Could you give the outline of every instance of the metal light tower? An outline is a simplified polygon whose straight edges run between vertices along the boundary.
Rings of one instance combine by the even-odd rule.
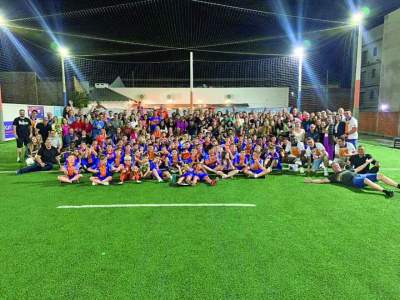
[[[305,54],[305,50],[304,47],[300,46],[295,48],[294,51],[293,55],[298,58],[298,90],[297,101],[297,105],[296,105],[298,110],[301,111],[302,101],[302,76],[303,62]]]
[[[362,27],[364,16],[363,12],[357,12],[352,15],[351,22],[353,25],[358,27],[357,45],[356,52],[356,65],[355,74],[354,87],[353,108],[353,114],[358,120],[359,114],[360,95],[361,85],[361,76],[362,54]]]
[[[67,48],[63,47],[59,47],[58,51],[61,58],[62,72],[62,80],[63,96],[64,106],[67,106],[67,97],[66,84],[65,65],[65,59],[68,58],[69,54],[69,50]]]

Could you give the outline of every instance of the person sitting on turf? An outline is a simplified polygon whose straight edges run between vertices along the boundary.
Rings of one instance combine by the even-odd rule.
[[[248,167],[249,159],[248,155],[247,155],[245,150],[243,150],[237,153],[236,154],[233,160],[233,163],[237,171],[244,174],[246,172]]]
[[[193,167],[194,168],[193,173],[192,185],[194,186],[195,185],[199,182],[205,182],[211,185],[211,186],[215,186],[217,183],[217,181],[211,179],[205,170],[205,169],[201,163],[195,163]]]
[[[283,170],[282,169],[282,164],[281,157],[276,148],[277,147],[271,144],[268,149],[268,151],[266,155],[265,164],[265,166],[268,170],[268,168],[275,169],[279,171]]]
[[[307,137],[307,145],[305,151],[305,157],[306,155],[308,166],[307,171],[309,174],[311,170],[314,173],[318,171],[318,169],[319,171],[321,164],[324,171],[324,176],[328,176],[328,171],[327,169],[329,162],[328,156],[324,146],[320,143],[316,143],[313,138],[309,137],[308,139]]]
[[[182,174],[178,180],[177,183],[177,185],[185,186],[190,185],[192,185],[192,181],[194,174],[194,169],[188,165],[184,165],[182,169]]]
[[[152,174],[153,178],[157,179],[159,183],[160,182],[163,182],[164,180],[171,179],[171,174],[166,170],[164,171],[160,170],[160,167],[161,161],[159,156],[155,156],[153,160],[150,160],[150,170]]]
[[[217,150],[217,147],[213,147],[205,154],[203,167],[207,172],[211,172],[218,175],[218,174],[222,174],[223,168],[221,162],[220,156]]]
[[[249,177],[257,178],[262,177],[270,173],[273,169],[269,168],[268,169],[264,167],[264,163],[259,152],[258,151],[254,151],[252,156],[249,162],[249,166],[244,173]]]
[[[232,178],[237,174],[240,172],[235,168],[229,155],[228,152],[223,152],[222,155],[222,160],[221,165],[222,167],[222,171],[218,171],[217,174],[218,175],[225,179]]]
[[[354,146],[352,143],[346,142],[345,135],[341,137],[337,138],[337,142],[335,146],[335,157],[334,161],[339,163],[342,164],[347,164],[351,156],[356,154],[356,151]]]
[[[305,150],[304,143],[302,142],[298,142],[296,138],[294,137],[293,136],[293,141],[291,142],[288,137],[284,137],[283,139],[282,148],[283,146],[282,153],[282,161],[288,164],[290,169],[296,172],[298,171],[300,166],[300,173],[302,174],[304,173],[304,169],[303,165],[306,164],[307,160],[305,157]]]
[[[96,165],[88,169],[88,171],[95,174],[94,176],[90,177],[90,180],[94,186],[99,184],[102,185],[109,185],[109,184],[112,180],[112,167],[111,165],[107,163],[107,156],[101,155]]]
[[[369,154],[365,154],[365,148],[363,145],[359,145],[361,146],[358,146],[358,153],[354,155],[351,156],[350,159],[349,163],[352,168],[357,168],[362,165],[365,164],[366,160],[373,159],[370,163],[374,166],[370,169],[370,164],[366,165],[367,166],[363,169],[359,171],[359,174],[374,173],[378,173],[380,165],[379,162],[372,158],[373,157]]]
[[[342,169],[339,163],[333,161],[332,168],[334,173],[327,178],[319,179],[314,179],[306,178],[304,183],[315,183],[319,184],[330,183],[338,183],[347,186],[356,188],[361,189],[367,186],[375,190],[383,193],[388,199],[394,196],[393,191],[387,190],[380,186],[375,182],[381,181],[390,186],[400,188],[400,184],[380,173],[375,173],[357,174],[362,170],[369,164],[372,162],[372,159],[367,159],[365,163],[354,170],[348,170]]]
[[[124,163],[119,165],[120,166],[114,166],[114,171],[116,172],[120,172],[120,180],[119,184],[121,185],[125,183],[125,182],[133,179],[133,175],[132,162],[131,156],[128,155],[124,157]]]
[[[69,155],[64,166],[59,169],[65,174],[63,175],[58,176],[58,180],[62,183],[68,183],[73,184],[71,183],[78,182],[82,178],[82,174],[79,173],[79,162],[77,165],[77,157],[74,155]]]
[[[54,164],[59,164],[59,153],[56,148],[51,145],[51,142],[48,138],[43,146],[39,149],[38,153],[35,157],[35,163],[29,166],[20,169],[16,171],[16,174],[19,175],[26,173],[42,171],[48,171],[52,169]]]

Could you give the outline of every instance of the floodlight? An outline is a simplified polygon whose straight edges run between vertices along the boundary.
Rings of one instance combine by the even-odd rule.
[[[304,47],[300,46],[299,46],[295,48],[293,52],[293,55],[299,58],[303,58],[305,55],[305,51]]]
[[[64,58],[69,56],[69,52],[70,53],[68,48],[64,47],[63,48],[62,46],[58,48],[58,53],[59,51],[60,56]]]
[[[364,18],[364,14],[361,12],[357,12],[352,15],[351,20],[352,25],[354,25],[358,26],[362,24]]]
[[[0,14],[0,27],[5,27],[7,24],[7,20],[4,15]]]
[[[387,104],[381,104],[381,108],[380,106],[381,110],[381,111],[385,112],[389,110],[389,105]]]

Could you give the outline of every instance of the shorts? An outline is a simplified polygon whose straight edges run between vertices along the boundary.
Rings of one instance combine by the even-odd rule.
[[[353,179],[353,186],[357,188],[361,188],[365,187],[364,179],[366,179],[366,178],[372,181],[372,182],[376,182],[378,181],[376,173],[369,173],[365,174],[359,174],[355,177]]]
[[[251,172],[254,174],[259,174],[263,172],[263,170],[262,169],[258,169],[254,170],[251,169]]]
[[[214,170],[217,166],[216,162],[215,164],[213,164],[207,165],[207,164],[205,165],[209,168]]]
[[[97,178],[101,181],[103,181],[109,177],[111,176],[97,176]]]
[[[152,172],[155,170],[156,170],[159,176],[162,177],[163,175],[163,171],[159,169],[153,169]]]
[[[30,140],[28,136],[26,137],[20,137],[16,139],[17,144],[17,148],[22,148],[24,144],[26,147],[30,142]]]
[[[205,178],[208,177],[208,174],[206,173],[201,172],[203,173],[193,173],[194,176],[198,177],[200,181],[204,181]]]
[[[188,177],[192,177],[194,175],[193,172],[187,172],[182,175],[182,176],[186,178]]]

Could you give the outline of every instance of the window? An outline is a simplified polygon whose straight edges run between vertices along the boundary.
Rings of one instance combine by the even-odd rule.
[[[373,90],[371,90],[369,94],[369,99],[372,100],[374,99],[375,95],[375,91]]]
[[[362,65],[363,65],[367,64],[368,52],[367,50],[366,50],[362,52]]]
[[[367,73],[366,71],[362,71],[361,76],[361,85],[364,86],[366,85],[366,77]]]
[[[372,69],[371,78],[375,78],[376,76],[376,69]]]
[[[373,56],[377,56],[377,47],[374,47],[373,52]]]

